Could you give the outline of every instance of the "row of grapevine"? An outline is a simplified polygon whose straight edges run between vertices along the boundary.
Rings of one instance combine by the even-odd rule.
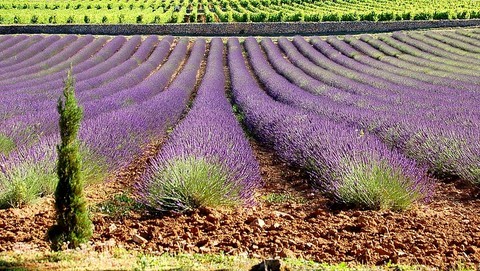
[[[431,2],[430,1],[388,0],[379,1],[369,0],[347,1],[325,0],[296,0],[236,0],[232,1],[220,0],[156,0],[136,1],[120,0],[100,1],[96,0],[84,1],[39,1],[33,2],[22,0],[15,1],[0,1],[0,10],[5,11],[0,13],[0,24],[67,24],[71,23],[104,24],[131,23],[150,24],[196,22],[266,22],[299,21],[317,22],[326,21],[375,21],[464,19],[480,18],[480,4],[476,1],[463,0],[459,1],[451,1],[443,0]]]

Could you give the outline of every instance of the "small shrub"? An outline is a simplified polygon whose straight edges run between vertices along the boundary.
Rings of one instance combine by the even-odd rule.
[[[141,200],[147,205],[159,211],[167,211],[171,210],[179,212],[187,211],[202,207],[233,206],[242,202],[240,193],[242,188],[228,180],[230,177],[228,171],[223,167],[216,163],[207,161],[202,158],[187,157],[189,158],[179,158],[170,162],[166,165],[158,166],[154,166],[153,173],[148,176],[148,184],[145,190],[141,192]]]
[[[54,150],[56,145],[48,140],[40,143],[32,147],[24,147],[19,150],[15,150],[8,156],[3,155],[2,161],[0,159],[0,208],[20,207],[34,203],[39,198],[53,194],[56,188],[58,181],[55,162],[57,156]],[[107,171],[107,165],[90,153],[86,147],[82,145],[81,149],[82,157],[84,157],[83,168],[82,172],[88,184],[97,182],[105,178]]]
[[[341,201],[348,205],[369,209],[379,209],[402,210],[406,209],[413,203],[425,197],[417,188],[415,184],[400,170],[394,169],[388,166],[387,163],[379,163],[374,165],[357,164],[350,167],[350,172],[343,179],[337,188],[336,195]]]
[[[15,15],[13,19],[13,21],[15,24],[19,24],[23,22],[22,21],[21,18],[17,15]]]
[[[30,19],[30,23],[34,24],[39,22],[39,17],[36,15],[32,15]]]
[[[52,194],[55,189],[57,182],[57,177],[54,168],[51,167],[48,159],[41,161],[30,161],[22,163],[13,169],[5,172],[0,172],[0,208],[8,208],[13,207],[18,208],[31,203],[35,200],[42,196]]]
[[[56,15],[52,15],[48,17],[48,23],[52,24],[56,24],[57,22],[57,20]]]
[[[426,11],[422,11],[424,12],[419,12],[417,13],[413,16],[413,20],[428,20],[433,19],[433,13]]]
[[[130,211],[136,210],[140,209],[142,205],[124,193],[120,194],[116,194],[113,198],[101,203],[96,206],[95,211],[103,213],[116,218],[120,218],[124,217],[128,215]]]
[[[67,24],[74,23],[74,17],[72,16],[68,16],[66,20],[66,22]]]

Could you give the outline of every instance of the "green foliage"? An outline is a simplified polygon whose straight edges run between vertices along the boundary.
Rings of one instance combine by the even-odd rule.
[[[44,270],[47,262],[50,269],[55,270],[90,270],[94,265],[97,270],[167,270],[210,271],[229,270],[244,271],[251,270],[254,265],[258,264],[261,260],[257,258],[251,258],[240,255],[234,256],[223,253],[215,254],[191,254],[179,253],[173,254],[165,253],[157,255],[118,248],[112,250],[100,251],[73,250],[54,252],[49,251],[43,252],[8,252],[0,253],[0,270]],[[430,271],[432,267],[421,265],[405,265],[389,263],[377,266],[341,262],[332,264],[317,262],[300,258],[283,258],[282,263],[282,270],[350,271]],[[448,270],[455,271],[473,271],[478,270],[473,263],[466,264],[459,262]]]
[[[188,157],[186,158],[177,158],[158,170],[151,176],[152,180],[148,188],[148,192],[145,196],[146,204],[153,208],[162,211],[172,210],[181,212],[195,209],[201,207],[233,206],[242,202],[240,193],[241,187],[229,181],[229,173],[225,168],[216,163],[210,162],[202,158]]]
[[[126,216],[132,211],[141,209],[142,206],[135,200],[124,193],[120,194],[116,194],[113,198],[99,204],[93,209],[95,210],[113,217],[117,218],[121,218]]]
[[[80,1],[54,1],[41,0],[33,2],[25,0],[0,0],[0,10],[4,11],[0,17],[0,22],[8,24],[47,23],[88,23],[93,24],[116,23],[181,23],[187,21],[193,22],[197,21],[197,15],[201,15],[203,10],[206,22],[214,22],[218,20],[224,22],[236,21],[240,22],[287,21],[354,21],[359,20],[380,21],[403,20],[459,19],[480,18],[478,1],[460,0],[453,1],[441,0],[433,2],[427,0],[409,1],[403,0],[395,1],[391,0],[383,1],[368,0],[358,1],[312,0],[265,0],[203,1],[185,1],[181,0],[156,2],[134,1],[119,1],[113,0],[84,2]]]
[[[15,142],[11,139],[10,138],[3,135],[0,135],[0,154],[7,154],[15,148]]]
[[[11,169],[7,169],[4,171],[0,171],[0,208],[21,207],[31,203],[38,198],[44,195],[52,194],[55,189],[57,182],[57,177],[49,159],[48,158],[53,158],[53,155],[49,155],[47,159],[44,159],[40,161],[26,161]]]
[[[57,224],[52,227],[49,232],[49,237],[52,242],[52,247],[55,251],[61,249],[65,244],[70,248],[75,248],[89,240],[93,233],[93,226],[88,213],[86,200],[83,194],[83,188],[82,163],[79,148],[79,143],[77,137],[83,115],[82,109],[78,105],[75,97],[74,80],[69,70],[67,77],[63,94],[64,100],[59,97],[57,109],[60,115],[60,121],[59,119],[61,143],[57,147],[58,156],[57,167],[57,173],[59,181],[55,193],[55,204],[57,215]]]
[[[0,170],[0,208],[20,207],[34,203],[39,198],[53,194],[57,186],[58,179],[55,162],[56,158],[56,154],[53,146],[46,145],[41,147],[43,148],[37,152],[41,152],[45,155],[40,159],[34,157],[21,161],[17,164],[11,165]],[[84,146],[81,149],[82,156],[85,158],[83,170],[83,174],[88,183],[94,183],[104,179],[107,171],[106,170],[106,165],[91,155]]]
[[[416,192],[412,188],[413,184],[400,170],[392,169],[385,163],[370,165],[349,165],[350,173],[342,181],[338,190],[338,196],[340,200],[348,205],[356,206],[361,208],[372,209],[379,209],[402,210],[406,209],[414,202],[422,198],[422,195]]]

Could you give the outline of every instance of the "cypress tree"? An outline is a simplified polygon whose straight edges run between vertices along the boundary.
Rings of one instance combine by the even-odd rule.
[[[82,108],[78,105],[75,97],[74,80],[70,70],[67,74],[63,95],[58,101],[57,107],[60,118],[59,122],[61,142],[57,147],[58,156],[57,167],[57,173],[59,181],[55,193],[55,204],[57,219],[57,224],[52,227],[49,231],[49,237],[52,242],[52,249],[59,250],[67,243],[69,248],[74,248],[88,241],[91,237],[93,233],[93,225],[89,217],[86,200],[83,193],[82,166],[82,161],[79,149],[79,142],[77,138],[78,132],[83,115]]]

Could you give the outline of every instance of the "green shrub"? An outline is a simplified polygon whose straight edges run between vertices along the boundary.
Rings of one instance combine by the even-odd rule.
[[[51,153],[46,153],[45,159],[38,161],[30,159],[19,164],[12,168],[6,169],[0,171],[0,208],[8,208],[13,207],[18,208],[28,204],[30,204],[40,197],[47,195],[51,195],[55,190],[58,180],[55,170],[55,168],[51,161],[55,158],[52,150]]]
[[[358,21],[360,18],[356,12],[347,12],[349,13],[345,13],[341,15],[341,20],[344,21]]]
[[[56,188],[58,181],[55,162],[57,156],[54,150],[54,145],[44,144],[29,150],[32,152],[43,154],[40,159],[35,155],[31,156],[23,155],[24,159],[18,163],[0,167],[0,209],[15,207],[17,208],[34,203],[39,198],[53,194]],[[105,179],[107,172],[106,164],[90,153],[85,146],[81,146],[81,155],[84,159],[82,173],[87,184],[96,183]]]
[[[433,19],[437,20],[444,19],[451,19],[452,16],[451,15],[449,11],[435,11],[433,15]]]
[[[142,195],[145,204],[155,209],[162,211],[172,210],[181,212],[191,210],[201,207],[232,206],[241,203],[240,187],[229,181],[230,176],[227,170],[223,167],[216,163],[210,162],[202,158],[189,157],[187,158],[179,158],[162,167],[151,175],[146,195]]]
[[[322,20],[325,21],[340,21],[341,18],[339,14],[337,13],[331,13],[327,14],[324,14]]]
[[[319,13],[306,13],[304,19],[307,22],[321,22],[323,19],[323,15]]]
[[[378,21],[388,21],[395,20],[397,15],[392,12],[383,12],[378,14]]]
[[[423,197],[413,189],[414,184],[399,170],[393,169],[385,164],[380,163],[375,165],[363,165],[365,164],[350,165],[350,174],[343,179],[338,189],[337,196],[340,200],[348,205],[369,209],[379,209],[402,210],[406,209],[414,202]]]
[[[433,19],[433,14],[432,12],[424,11],[423,12],[419,12],[414,15],[413,19],[416,20],[428,20]]]

